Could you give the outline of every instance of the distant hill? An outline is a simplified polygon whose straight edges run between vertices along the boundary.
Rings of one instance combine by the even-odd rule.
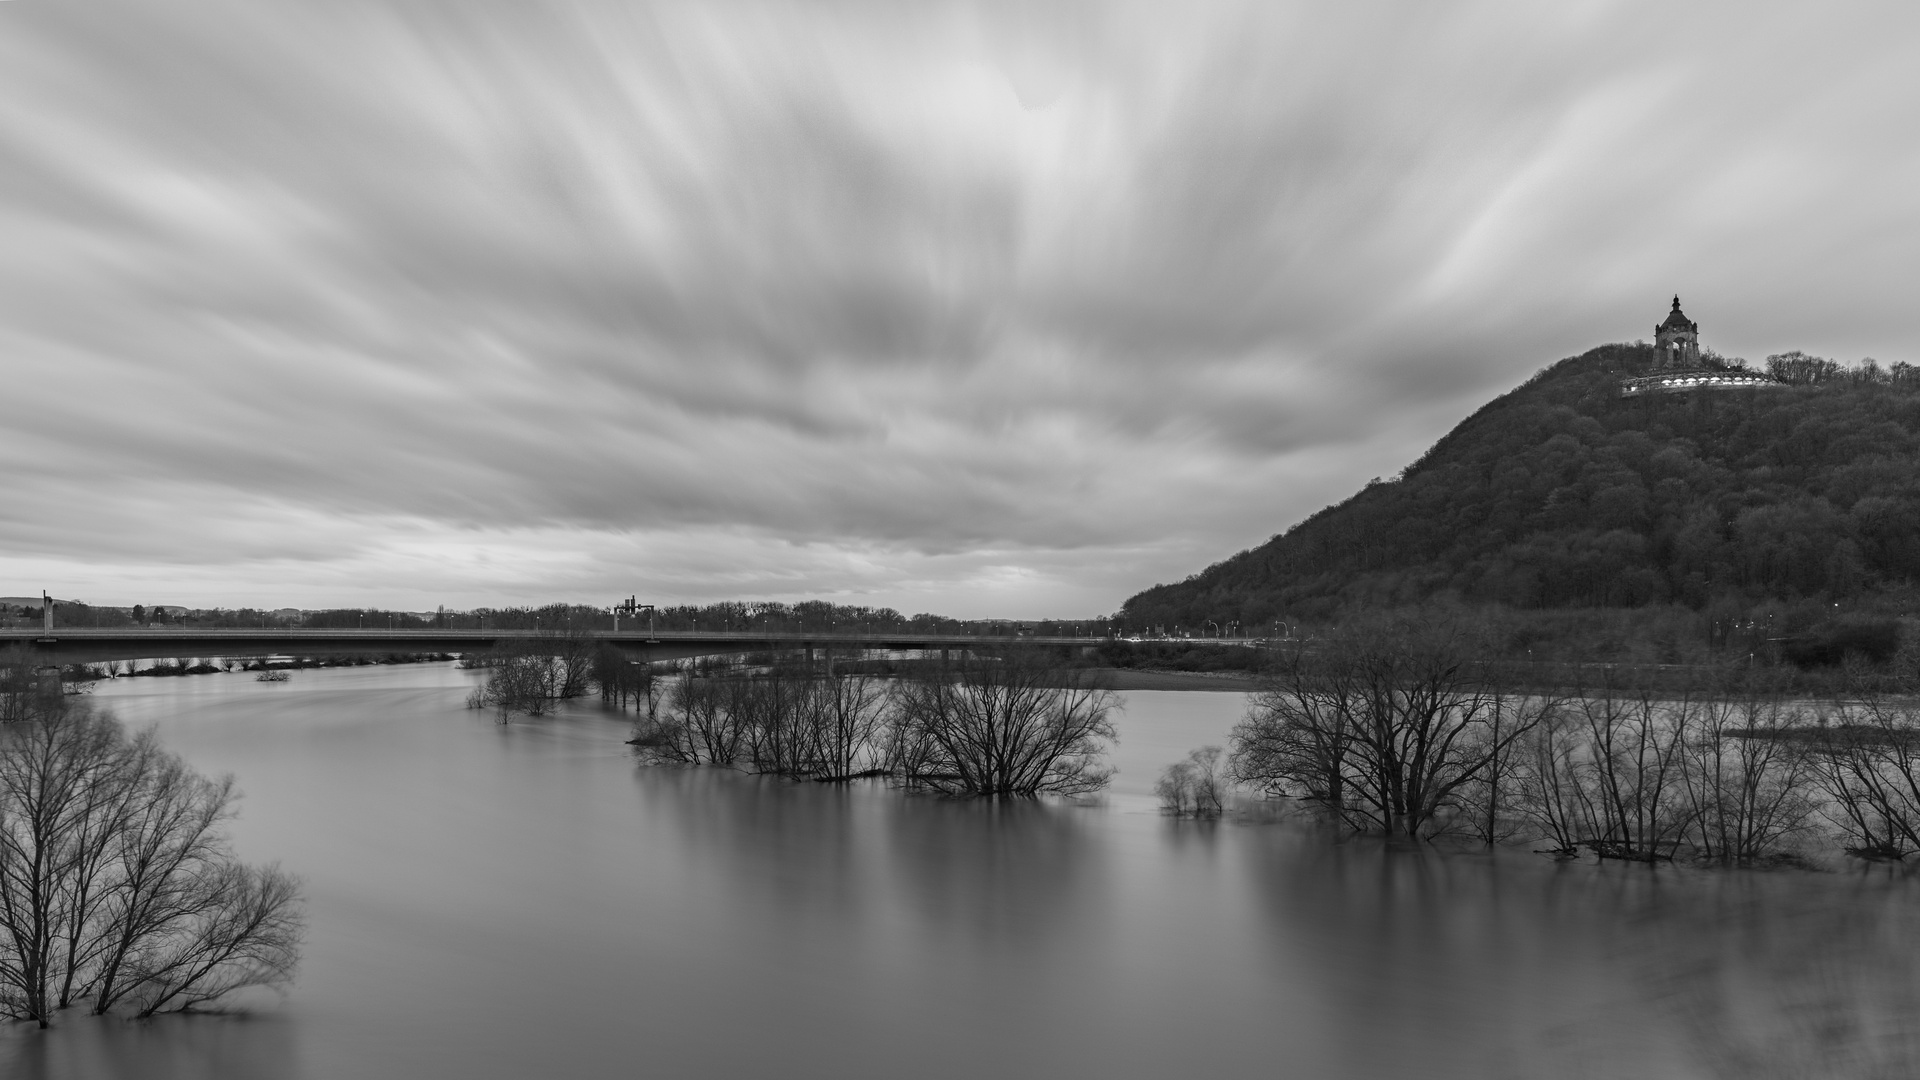
[[[1622,399],[1621,377],[1645,372],[1655,358],[1651,345],[1607,345],[1555,364],[1468,417],[1395,480],[1378,481],[1266,542],[1175,584],[1156,585],[1127,600],[1117,617],[1131,628],[1237,622],[1251,630],[1278,620],[1323,618],[1355,605],[1410,605],[1441,599],[1529,608],[1626,608],[1657,604],[1750,608],[1765,603],[1873,605],[1890,614],[1904,610],[1920,581],[1920,368],[1847,368],[1796,353],[1769,359],[1772,371],[1794,384],[1780,389],[1719,391]]]

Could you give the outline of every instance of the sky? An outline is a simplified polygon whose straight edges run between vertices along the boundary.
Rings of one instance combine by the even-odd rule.
[[[820,598],[965,617],[1097,617],[1150,584],[1183,578],[1404,467],[1463,416],[1553,361],[1607,342],[1647,339],[1677,292],[1710,347],[1754,360],[1795,348],[1842,360],[1920,361],[1920,8],[1910,4],[730,3],[282,0],[10,0],[0,18],[0,592],[122,604],[403,608]]]

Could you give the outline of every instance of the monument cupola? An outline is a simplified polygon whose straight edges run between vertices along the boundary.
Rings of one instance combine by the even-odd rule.
[[[1657,368],[1697,368],[1699,361],[1698,324],[1688,319],[1681,310],[1680,299],[1676,294],[1671,310],[1665,320],[1655,328],[1655,343],[1658,351]]]
[[[1655,329],[1656,356],[1649,371],[1624,378],[1621,384],[1622,397],[1634,397],[1743,389],[1779,388],[1786,385],[1768,374],[1748,370],[1743,361],[1715,359],[1702,365],[1698,324],[1688,319],[1682,311],[1677,294],[1669,314]]]

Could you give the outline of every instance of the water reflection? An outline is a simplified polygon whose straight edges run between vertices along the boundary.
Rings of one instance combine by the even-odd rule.
[[[273,1078],[299,1075],[294,1026],[283,1016],[240,1015],[172,1016],[163,1024],[83,1017],[64,1020],[57,1029],[0,1040],[0,1075],[13,1080],[51,1080],[81,1077],[140,1077],[155,1080],[204,1080],[208,1078]]]
[[[1630,943],[1622,955],[1652,999],[1661,1002],[1705,1069],[1719,1077],[1902,1077],[1920,1075],[1916,1019],[1920,1017],[1913,949],[1920,927],[1910,882],[1805,880],[1793,875],[1688,875],[1660,884],[1644,882],[1627,897],[1618,886],[1600,892],[1614,901],[1612,914]]]
[[[1215,1072],[1287,1077],[1878,1076],[1914,1075],[1916,887],[1906,877],[1690,872],[1685,869],[1554,864],[1522,853],[1440,852],[1323,836],[1297,824],[1248,825],[1163,819],[1124,789],[1106,806],[967,803],[902,795],[877,784],[800,784],[727,772],[637,767],[621,742],[626,725],[587,708],[507,729],[461,707],[468,676],[448,668],[306,673],[278,687],[216,676],[102,690],[135,723],[151,720],[199,768],[235,772],[249,795],[237,831],[247,858],[279,858],[308,877],[313,929],[304,973],[286,1002],[265,1001],[251,1016],[130,1024],[69,1021],[48,1036],[17,1028],[0,1033],[0,1074],[8,1077],[665,1075],[1141,1077]],[[1158,695],[1123,714],[1123,751],[1219,743],[1236,712],[1210,696],[1183,713],[1180,695]],[[1149,776],[1146,758],[1121,767]]]

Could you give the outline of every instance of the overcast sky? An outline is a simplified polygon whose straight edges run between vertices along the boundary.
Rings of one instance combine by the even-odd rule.
[[[1470,410],[1554,360],[1605,342],[1648,338],[1677,291],[1710,346],[1754,359],[1795,347],[1844,360],[1920,360],[1920,9],[1912,5],[1397,4],[693,4],[257,0],[12,0],[0,21],[0,593],[148,603],[381,606],[823,598],[969,616],[1101,615],[1144,586],[1185,576],[1404,466]]]

